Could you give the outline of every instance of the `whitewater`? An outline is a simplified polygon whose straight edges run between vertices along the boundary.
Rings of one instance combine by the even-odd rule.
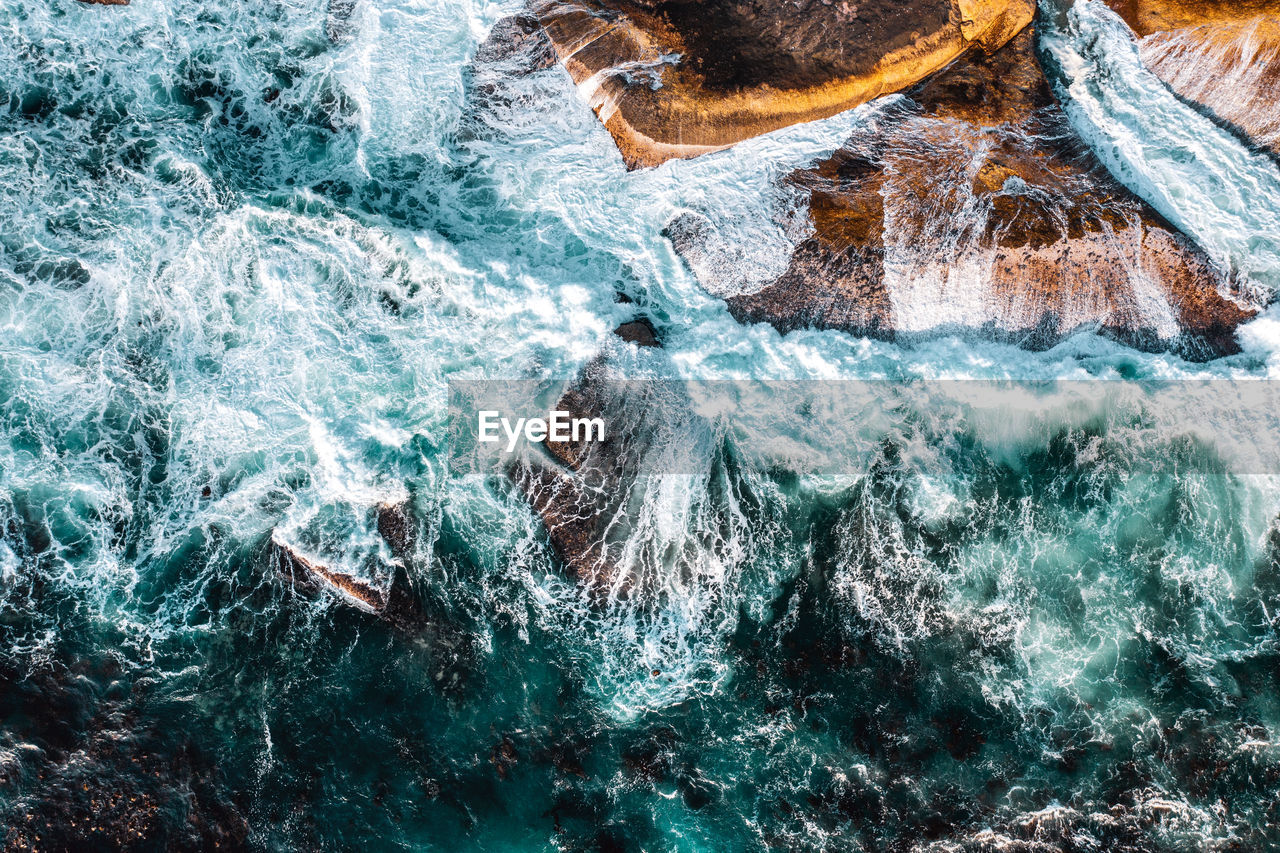
[[[62,676],[67,734],[30,724],[25,698],[2,701],[0,805],[9,815],[40,808],[38,773],[136,784],[130,765],[84,732],[144,755],[186,755],[181,787],[218,814],[244,814],[252,847],[353,846],[373,836],[398,849],[542,849],[608,831],[644,846],[694,850],[774,841],[808,850],[843,841],[866,814],[958,814],[946,798],[990,790],[956,731],[935,759],[909,754],[901,786],[862,731],[900,702],[906,742],[941,731],[938,709],[986,730],[983,772],[1026,775],[985,819],[1006,828],[1030,819],[1097,836],[1113,750],[1177,749],[1177,733],[1202,725],[1260,779],[1277,772],[1279,709],[1261,670],[1275,654],[1272,530],[1280,507],[1280,470],[1234,464],[1214,437],[1277,433],[1278,408],[1204,406],[1195,434],[1153,416],[1140,389],[1090,401],[1079,389],[1032,403],[1018,419],[970,407],[946,380],[1248,381],[1280,378],[1280,321],[1273,307],[1240,330],[1241,353],[1203,364],[1131,349],[1087,331],[1044,353],[953,337],[902,345],[831,332],[739,324],[695,279],[662,232],[682,211],[719,212],[740,251],[725,259],[745,286],[777,277],[804,225],[776,219],[779,178],[889,119],[896,96],[694,159],[628,173],[610,137],[558,66],[525,76],[471,62],[494,23],[516,10],[505,1],[367,0],[333,11],[317,0],[222,5],[145,0],[114,10],[61,1],[0,7],[0,275],[0,607],[6,684]],[[598,357],[625,379],[892,381],[912,388],[891,412],[851,428],[849,410],[801,388],[784,404],[808,419],[780,425],[784,449],[758,453],[703,399],[681,440],[681,471],[645,481],[626,520],[621,553],[645,594],[594,598],[559,571],[532,508],[500,477],[459,474],[448,465],[449,382],[527,379],[562,388]],[[1280,283],[1280,171],[1164,90],[1102,4],[1085,1],[1039,38],[1072,125],[1111,172],[1234,274],[1235,298],[1263,298]],[[300,598],[266,566],[275,539],[382,588],[408,570],[434,628],[407,641],[365,620],[337,597]],[[1230,816],[1168,774],[1135,770],[1133,814],[1161,812],[1168,847],[1237,837],[1266,810],[1267,790],[1241,781],[1243,806]],[[378,506],[410,505],[417,535],[410,560],[394,554],[378,527]],[[642,312],[661,332],[662,349],[632,348],[611,331]],[[799,647],[818,665],[857,660],[831,680],[800,674],[785,656]],[[1170,735],[1171,692],[1198,710]],[[834,448],[850,466],[804,468]],[[800,813],[810,793],[838,822]],[[820,627],[841,637],[837,653],[815,640]],[[853,712],[839,698],[873,697]]]

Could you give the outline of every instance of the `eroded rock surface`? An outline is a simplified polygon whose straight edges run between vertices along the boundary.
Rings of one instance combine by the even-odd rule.
[[[1236,350],[1234,328],[1253,314],[1224,296],[1228,286],[1203,253],[1107,174],[1074,138],[1033,54],[1033,35],[1029,29],[993,56],[969,55],[911,92],[911,100],[895,115],[856,135],[832,157],[788,177],[787,182],[808,192],[812,234],[796,247],[785,274],[754,292],[727,295],[730,311],[741,321],[770,323],[783,332],[802,327],[833,328],[871,336],[895,338],[968,331],[1035,349],[1050,347],[1078,329],[1092,328],[1144,349],[1174,348],[1188,357],[1207,358]],[[685,216],[667,231],[686,258],[717,237],[714,228]],[[726,291],[708,272],[693,265],[711,292]]]
[[[375,506],[376,528],[391,553],[390,564],[382,563],[383,576],[370,580],[336,569],[305,553],[275,533],[269,543],[268,556],[276,572],[291,584],[295,592],[307,597],[328,594],[357,611],[367,614],[395,632],[399,637],[423,644],[431,651],[431,678],[445,691],[462,689],[475,668],[478,651],[472,633],[447,608],[424,592],[423,584],[415,579],[424,575],[426,555],[419,555],[418,541],[419,527],[410,501],[383,503]]]
[[[534,0],[531,8],[548,33],[560,59],[613,136],[629,168],[656,165],[669,159],[696,156],[778,128],[827,117],[918,82],[972,48],[993,52],[1030,23],[1036,10],[1033,0],[907,0],[901,3],[840,0],[704,0]]]
[[[1243,134],[1253,143],[1280,156],[1280,67],[1280,3],[1275,0],[1246,0],[1242,2],[1171,2],[1167,0],[1111,0],[1110,4],[1140,36],[1140,50],[1144,64],[1179,95],[1202,106],[1219,121]]]

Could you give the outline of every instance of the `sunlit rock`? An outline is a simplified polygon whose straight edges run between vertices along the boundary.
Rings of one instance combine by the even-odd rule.
[[[830,158],[789,176],[786,181],[808,193],[812,235],[797,245],[785,274],[752,293],[725,293],[731,313],[746,322],[768,322],[784,332],[803,327],[832,328],[875,337],[901,339],[941,333],[973,334],[1034,349],[1049,348],[1078,330],[1091,329],[1144,349],[1174,349],[1191,358],[1205,358],[1235,351],[1234,329],[1254,314],[1226,297],[1229,284],[1200,250],[1108,175],[1071,133],[1034,56],[1032,32],[1027,31],[993,56],[970,55],[916,89],[898,114],[856,134]],[[718,237],[713,224],[686,213],[667,229],[678,251],[688,259]],[[690,264],[712,293],[725,291],[714,270]]]
[[[772,130],[829,116],[919,82],[972,48],[994,52],[1031,21],[1035,10],[1032,0],[916,0],[904,3],[803,0],[796,2],[683,2],[679,0],[535,0],[531,7],[549,35],[561,62],[614,138],[628,166],[634,168],[708,152]]]
[[[1275,105],[1280,102],[1280,3],[1275,0],[1253,0],[1249,2],[1172,2],[1168,0],[1111,0],[1110,4],[1140,36],[1140,50],[1144,64],[1180,96],[1199,105],[1221,123],[1246,136],[1253,143],[1280,155],[1280,114]]]

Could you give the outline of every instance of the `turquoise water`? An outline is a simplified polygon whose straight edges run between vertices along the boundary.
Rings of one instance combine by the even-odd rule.
[[[1265,316],[1242,331],[1243,353],[1201,366],[1083,334],[1044,354],[953,338],[906,347],[840,335],[742,326],[697,285],[660,233],[684,209],[722,209],[740,231],[744,275],[761,277],[785,260],[788,224],[773,221],[774,179],[881,119],[878,104],[692,161],[628,175],[611,141],[558,68],[526,76],[469,62],[507,3],[362,2],[335,44],[323,2],[207,4],[142,0],[118,9],[58,0],[0,8],[0,509],[0,802],[10,846],[75,850],[120,834],[138,850],[222,845],[258,849],[568,850],[905,849],[980,849],[1005,837],[1083,849],[1180,850],[1217,840],[1255,849],[1277,842],[1271,813],[1278,785],[1276,477],[1238,466],[1208,438],[1154,426],[1141,410],[1055,410],[1036,422],[931,420],[929,399],[887,413],[863,443],[840,444],[855,474],[809,478],[716,441],[695,448],[696,468],[644,494],[626,541],[644,593],[601,602],[564,576],[529,505],[503,479],[457,476],[446,462],[450,380],[569,379],[602,352],[617,376],[718,379],[1271,378],[1280,368],[1275,317]],[[334,595],[302,596],[278,569],[272,538],[403,597],[411,619],[382,621]],[[816,407],[789,437],[799,452],[827,453],[847,424]],[[1087,141],[1098,150],[1122,129],[1162,151],[1161,129],[1110,119],[1100,98]],[[1187,232],[1234,263],[1250,238],[1188,214]],[[666,348],[637,351],[610,333],[641,310],[655,321]],[[399,553],[378,529],[379,504],[408,505],[412,540]],[[1203,139],[1214,165],[1243,155],[1227,135]],[[1110,164],[1158,181],[1155,156]],[[1136,86],[1146,79],[1117,59],[1115,77]]]

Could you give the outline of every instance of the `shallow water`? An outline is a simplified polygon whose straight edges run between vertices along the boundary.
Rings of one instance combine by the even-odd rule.
[[[458,475],[447,463],[450,380],[569,379],[602,352],[617,376],[717,379],[1272,378],[1280,340],[1273,314],[1245,327],[1242,354],[1200,366],[1083,334],[1044,354],[950,338],[908,347],[833,334],[741,326],[692,279],[661,231],[683,209],[724,209],[741,230],[743,276],[762,278],[784,258],[794,223],[773,221],[775,179],[879,119],[884,103],[648,172],[626,173],[611,141],[558,68],[523,77],[468,62],[508,3],[362,1],[334,43],[324,2],[208,4],[151,0],[113,9],[60,1],[0,7],[0,304],[0,796],[11,843],[83,844],[88,818],[134,827],[144,849],[221,840],[258,849],[814,849],[980,843],[984,832],[1093,849],[1175,849],[1233,839],[1265,845],[1280,769],[1276,740],[1277,491],[1273,471],[1236,467],[1211,441],[1152,427],[1139,407],[960,425],[934,415],[928,395],[887,411],[841,447],[853,474],[806,477],[711,434],[680,475],[649,482],[626,538],[628,563],[646,576],[645,594],[599,602],[563,575],[530,508],[503,478]],[[1159,101],[1161,124],[1119,108],[1150,82],[1108,35],[1089,42],[1116,88],[1063,95],[1082,135],[1116,174],[1248,282],[1271,288],[1272,173],[1174,99]],[[415,619],[394,627],[332,595],[302,596],[276,568],[272,536],[373,585],[408,585]],[[818,397],[788,437],[798,454],[828,454],[848,423]],[[378,529],[378,504],[411,506],[413,541],[400,556]],[[641,310],[659,326],[666,348],[637,351],[610,333]],[[1175,155],[1190,134],[1200,147],[1192,164]],[[1248,211],[1236,205],[1241,180],[1253,187]]]

